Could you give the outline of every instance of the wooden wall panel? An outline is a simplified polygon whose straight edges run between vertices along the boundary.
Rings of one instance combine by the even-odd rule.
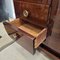
[[[29,12],[29,16],[26,18],[24,19],[26,19],[32,22],[33,23],[37,23],[35,24],[39,25],[37,24],[45,26],[46,24],[48,14],[48,10],[49,6],[47,5],[40,4],[30,3],[20,1],[18,2],[15,1],[15,8],[16,14],[19,18],[19,16],[22,17],[23,17],[23,11],[26,10]]]

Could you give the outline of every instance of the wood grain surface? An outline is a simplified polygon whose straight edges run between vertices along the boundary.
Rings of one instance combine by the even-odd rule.
[[[23,15],[23,11],[26,10],[29,12],[29,15],[26,19],[25,17],[26,21],[27,21],[27,20],[32,22],[33,23],[37,24],[38,26],[38,24],[41,25],[46,26],[47,21],[46,23],[47,20],[48,12],[49,5],[39,4],[35,3],[31,3],[20,1],[14,1],[15,8],[16,16],[18,17],[22,17]]]
[[[43,44],[47,46],[54,51],[56,51],[54,52],[60,54],[60,0],[59,3],[57,14],[53,21],[54,21],[53,27],[52,30],[52,35],[47,38],[47,39]]]

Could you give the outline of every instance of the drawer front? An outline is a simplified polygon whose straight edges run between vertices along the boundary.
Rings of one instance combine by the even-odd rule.
[[[45,26],[46,24],[48,14],[48,10],[49,6],[47,5],[40,4],[30,3],[19,1],[20,2],[15,2],[15,9],[17,16],[20,15],[18,16],[23,18],[25,19],[24,20],[28,21],[32,23],[35,23],[37,25],[41,25]],[[24,18],[23,14],[23,13],[26,9],[29,13],[29,16],[27,18]]]
[[[32,39],[31,37],[24,35],[26,36],[23,36],[16,41],[16,42],[28,51],[33,54],[35,53],[34,44],[34,38]]]
[[[47,29],[45,27],[39,34],[36,38],[35,41],[35,45],[34,46],[35,48],[39,47],[40,44],[43,43],[43,42],[46,38],[47,33]]]

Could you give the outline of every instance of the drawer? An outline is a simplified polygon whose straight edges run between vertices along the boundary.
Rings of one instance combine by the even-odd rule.
[[[36,48],[38,48],[41,43],[44,43],[42,42],[46,39],[47,29],[48,28],[36,27],[36,26],[23,21],[21,19],[17,19],[13,21],[8,23],[8,27],[9,25],[12,29],[18,31],[16,33],[21,36],[17,41],[17,43],[24,47],[26,49],[33,54]]]
[[[49,5],[39,4],[26,2],[20,1],[16,1],[15,4],[15,11],[17,16],[21,18],[24,18],[24,21],[25,20],[30,22],[39,26],[42,25],[42,26],[46,26],[47,19],[48,13]],[[26,9],[28,12],[29,13],[27,18],[25,18],[24,17],[23,14]],[[17,8],[18,8],[18,9],[17,10]]]

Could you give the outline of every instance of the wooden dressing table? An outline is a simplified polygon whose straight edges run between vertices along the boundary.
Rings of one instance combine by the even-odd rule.
[[[4,24],[9,35],[10,34],[15,32],[19,39],[17,41],[18,45],[19,44],[31,53],[34,54],[36,49],[41,45],[41,43],[45,45],[47,44],[45,43],[49,43],[45,41],[48,41],[46,39],[50,36],[51,36],[53,26],[54,22],[53,20],[56,14],[58,6],[58,0],[14,0],[14,4],[16,16],[18,19],[13,20],[15,21],[9,22],[7,23],[6,21]]]

